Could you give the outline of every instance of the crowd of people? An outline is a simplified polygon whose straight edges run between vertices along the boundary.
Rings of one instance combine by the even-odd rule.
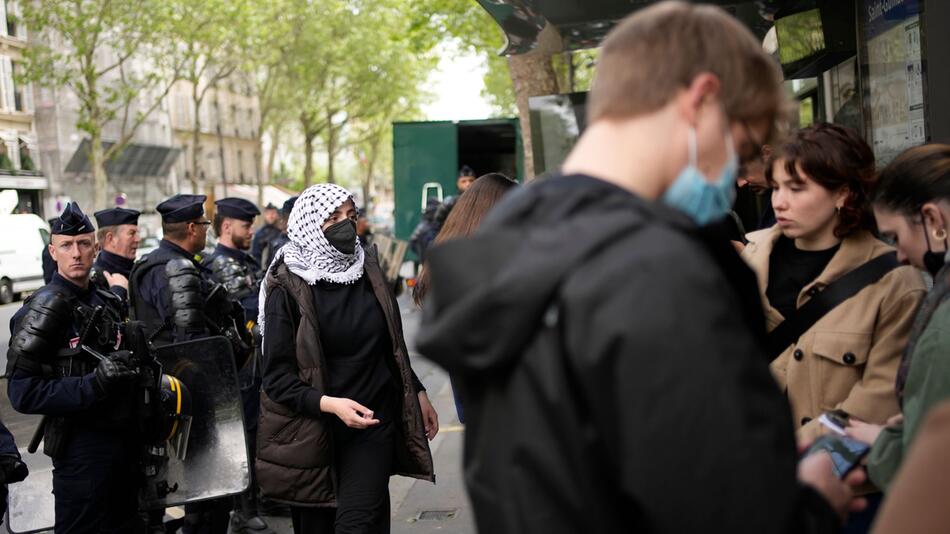
[[[458,173],[458,195],[428,205],[411,241],[422,267],[413,298],[422,311],[418,350],[449,372],[465,433],[464,474],[478,530],[485,533],[680,532],[932,532],[946,529],[947,511],[940,504],[950,467],[950,144],[913,147],[880,169],[867,142],[850,127],[823,122],[783,133],[786,104],[780,69],[747,29],[718,7],[664,1],[628,17],[607,35],[588,103],[586,129],[559,170],[524,187],[498,172],[477,177],[467,165]],[[243,198],[220,199],[209,221],[203,195],[175,195],[158,205],[164,234],[158,249],[136,262],[138,211],[116,208],[95,212],[96,225],[73,203],[51,222],[50,279],[12,318],[7,393],[16,411],[44,415],[40,437],[52,461],[56,532],[226,532],[267,532],[256,497],[288,507],[295,533],[388,533],[390,475],[436,480],[429,443],[439,432],[439,417],[411,365],[397,300],[351,192],[334,184],[317,184],[278,207],[264,207],[262,228],[252,231],[261,210]],[[182,524],[164,524],[164,508],[142,506],[137,494],[150,475],[142,460],[159,448],[143,417],[143,391],[163,397],[189,390],[193,412],[159,413],[155,422],[190,425],[189,446],[199,449],[214,441],[214,405],[194,362],[167,362],[166,375],[151,376],[146,353],[223,338],[246,429],[248,489],[186,502]],[[10,433],[0,428],[0,482],[16,483],[29,475]],[[748,235],[733,212],[737,183],[768,197]],[[217,247],[205,254],[208,230],[217,235]]]
[[[364,217],[361,227],[352,195],[340,186],[321,184],[287,200],[279,211],[273,204],[264,207],[264,224],[254,232],[254,222],[262,212],[252,203],[239,197],[216,200],[213,218],[205,216],[206,196],[180,193],[155,206],[162,219],[162,239],[157,249],[137,260],[139,211],[116,207],[95,213],[96,224],[73,202],[51,221],[50,282],[27,299],[11,320],[7,375],[9,400],[16,411],[44,416],[31,450],[41,442],[53,465],[54,524],[46,525],[58,532],[272,532],[259,511],[259,493],[276,506],[288,506],[296,532],[388,531],[388,477],[395,472],[434,480],[432,461],[427,442],[438,433],[438,418],[409,362],[392,285],[383,277]],[[245,426],[247,490],[210,488],[196,499],[174,498],[189,491],[161,478],[174,454],[197,456],[227,439],[218,427],[228,409],[217,396],[219,391],[236,391]],[[24,480],[29,472],[10,433],[0,432],[0,469],[7,484]],[[151,505],[142,488],[159,488],[158,498],[184,505],[184,518],[167,520],[164,507]],[[179,345],[195,358],[170,359]],[[182,435],[187,449],[164,448]],[[226,339],[225,348],[201,343],[212,338]],[[206,251],[209,230],[218,238],[215,248]],[[209,376],[231,366],[235,375]],[[176,406],[170,414],[162,402],[170,398]],[[172,428],[156,439],[157,428]],[[202,367],[209,358],[218,365]]]
[[[931,532],[945,530],[945,513],[930,492],[944,487],[945,473],[926,469],[946,467],[948,388],[946,320],[949,304],[950,145],[932,144],[910,149],[880,170],[869,145],[850,127],[821,122],[787,134],[781,72],[749,31],[719,8],[666,1],[637,12],[613,29],[604,42],[587,105],[587,126],[560,170],[506,196],[465,239],[439,239],[426,253],[420,352],[449,371],[465,418],[465,476],[479,531],[496,533],[623,532]],[[745,235],[732,209],[738,183],[766,197],[769,204],[751,218],[754,231]]]

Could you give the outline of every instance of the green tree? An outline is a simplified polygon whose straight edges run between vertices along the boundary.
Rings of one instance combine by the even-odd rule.
[[[192,122],[192,144],[190,174],[193,191],[199,192],[199,181],[202,174],[201,119],[200,109],[210,91],[236,73],[244,63],[244,43],[248,40],[247,21],[250,9],[247,0],[175,0],[168,3],[173,19],[171,38],[175,40],[182,67],[180,73],[181,80],[188,83],[191,91]]]
[[[172,18],[168,3],[162,0],[138,0],[134,2],[119,2],[108,0],[62,0],[54,2],[22,2],[23,21],[38,38],[33,40],[24,55],[23,79],[51,87],[67,88],[75,94],[79,102],[77,128],[90,136],[89,159],[93,176],[95,209],[106,207],[108,178],[105,165],[127,146],[150,113],[160,105],[178,76],[180,65],[168,36]],[[106,149],[102,130],[113,121],[118,121],[120,134]],[[135,68],[138,61],[145,68]]]
[[[382,121],[386,125],[400,102],[415,101],[427,74],[436,65],[430,50],[437,41],[417,33],[403,3],[392,0],[363,0],[337,1],[327,0],[316,5],[308,4],[305,8],[315,13],[306,17],[305,24],[311,24],[294,41],[294,51],[288,55],[299,114],[300,127],[304,138],[304,186],[310,185],[313,175],[313,153],[316,141],[321,140],[327,156],[327,181],[336,182],[336,158],[346,148],[360,142],[360,136],[347,133],[349,126],[358,122]]]
[[[243,68],[253,86],[258,100],[259,117],[258,140],[258,203],[263,203],[263,189],[265,177],[270,180],[280,174],[282,179],[284,173],[275,171],[276,156],[288,124],[295,119],[292,84],[287,58],[290,52],[296,50],[296,43],[300,36],[305,19],[300,16],[302,4],[294,0],[272,0],[268,2],[253,2],[247,16],[246,26],[248,30],[244,50],[245,64]],[[262,139],[265,133],[269,134],[270,146],[265,160]]]

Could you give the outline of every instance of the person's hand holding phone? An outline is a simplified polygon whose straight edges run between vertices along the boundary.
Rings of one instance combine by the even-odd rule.
[[[888,419],[885,425],[879,425],[866,422],[851,418],[848,425],[845,429],[846,435],[857,440],[872,446],[884,428],[898,425],[903,422],[903,414],[898,414]]]
[[[854,489],[863,483],[867,479],[863,468],[856,468],[850,471],[842,480],[834,473],[832,457],[828,452],[821,451],[807,455],[798,462],[798,477],[799,481],[810,486],[823,496],[829,504],[843,520],[849,512],[864,510],[867,504],[866,499],[854,496]]]

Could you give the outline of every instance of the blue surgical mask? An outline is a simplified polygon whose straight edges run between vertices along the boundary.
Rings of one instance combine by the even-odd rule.
[[[735,187],[738,169],[738,158],[734,149],[731,134],[727,133],[726,142],[727,156],[725,165],[718,179],[710,183],[697,166],[697,145],[695,128],[690,127],[688,131],[688,141],[689,159],[687,164],[667,191],[663,194],[663,201],[668,205],[682,211],[691,217],[698,225],[702,226],[719,219],[728,214],[732,207],[736,192]]]

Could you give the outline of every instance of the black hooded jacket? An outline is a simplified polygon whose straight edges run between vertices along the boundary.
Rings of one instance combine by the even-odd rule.
[[[496,534],[606,532],[684,533],[689,532],[836,532],[837,518],[818,494],[796,483],[797,458],[789,410],[768,370],[761,344],[764,329],[754,278],[725,239],[701,235],[685,216],[664,206],[642,200],[613,185],[585,176],[554,176],[511,194],[487,219],[474,239],[447,243],[430,251],[431,289],[418,342],[421,353],[448,369],[460,392],[466,416],[465,476],[480,532]]]

